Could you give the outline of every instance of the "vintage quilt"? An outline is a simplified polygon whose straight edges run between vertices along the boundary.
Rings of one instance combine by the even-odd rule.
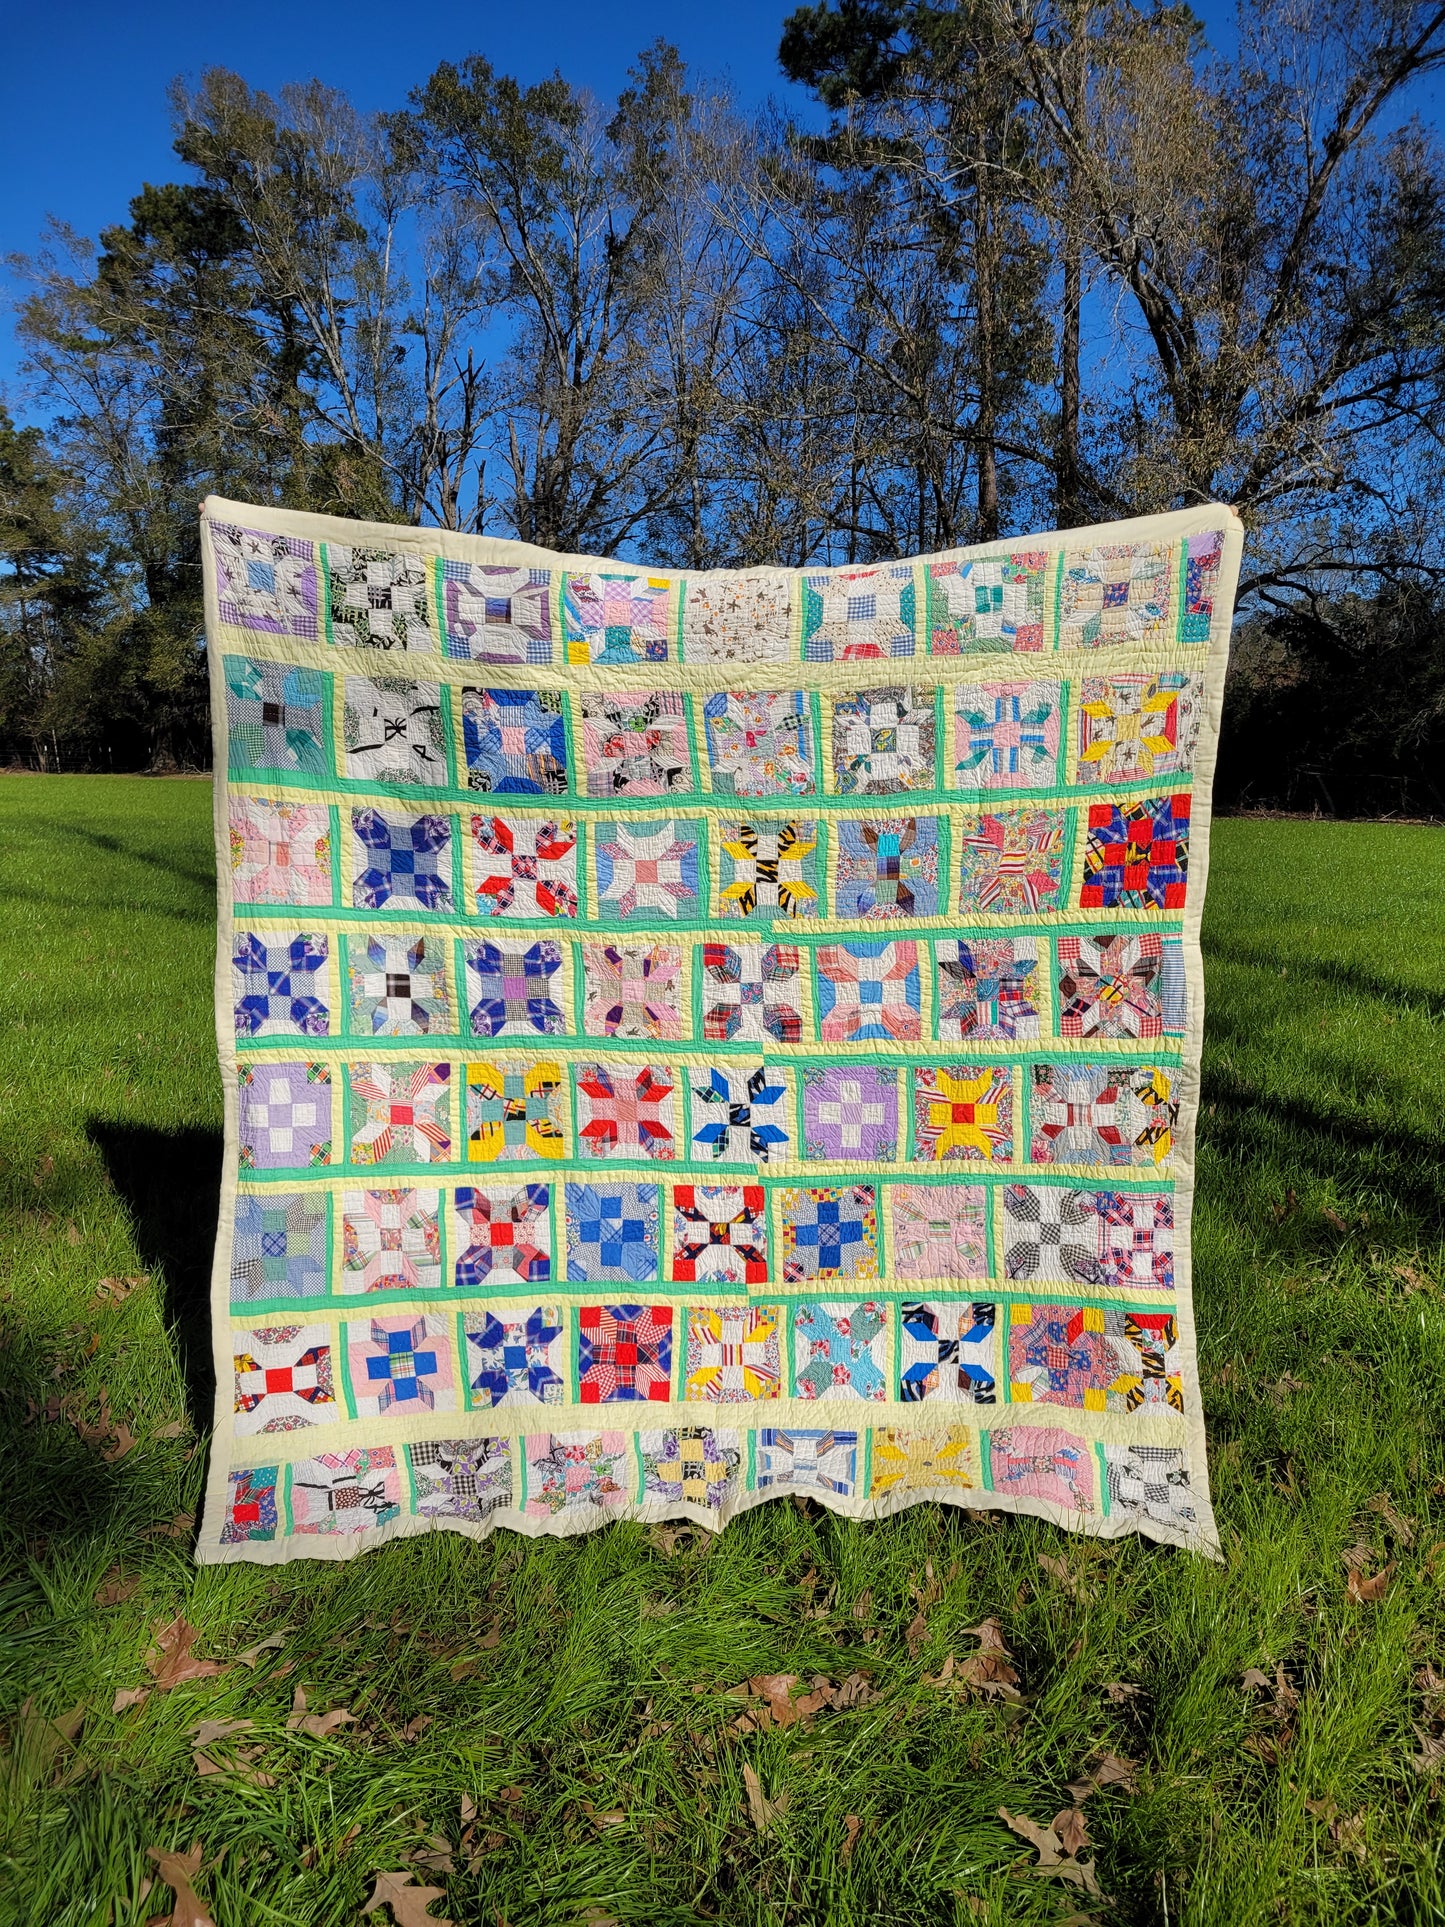
[[[1241,532],[1221,506],[881,565],[688,573],[551,553],[505,540],[338,520],[212,499],[202,507],[219,880],[218,1037],[225,1089],[226,1165],[212,1298],[218,1403],[199,1560],[334,1558],[430,1529],[568,1534],[624,1517],[716,1525],[775,1495],[807,1495],[840,1514],[874,1519],[923,1500],[1033,1514],[1103,1537],[1129,1533],[1214,1552],[1191,1306],[1189,1230],[1203,1009],[1199,942],[1213,769]]]

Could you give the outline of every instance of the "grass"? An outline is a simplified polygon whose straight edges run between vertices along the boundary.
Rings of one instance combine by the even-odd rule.
[[[1219,824],[1207,935],[1209,1016],[1196,1247],[1204,1388],[1225,1566],[1143,1544],[1081,1542],[1039,1522],[921,1507],[882,1525],[845,1522],[792,1502],[752,1511],[715,1541],[621,1525],[572,1541],[413,1539],[346,1565],[195,1569],[179,1515],[198,1507],[208,1398],[205,1306],[221,1123],[210,1004],[213,903],[207,786],[131,779],[7,779],[0,787],[0,1333],[0,1720],[0,1922],[135,1927],[172,1904],[146,1849],[203,1848],[198,1886],[218,1927],[356,1922],[377,1871],[471,1826],[438,1912],[491,1927],[602,1920],[802,1927],[869,1922],[1445,1922],[1440,1782],[1411,1766],[1431,1709],[1416,1677],[1430,1661],[1445,1672],[1445,1324],[1441,1296],[1445,835],[1430,828],[1240,821]],[[1104,1747],[1139,1763],[1139,1790],[1097,1792],[1086,1804],[1103,1901],[1026,1870],[1034,1855],[996,1818],[999,1806],[1049,1821],[1087,1757]],[[788,1727],[740,1736],[731,1686],[762,1672],[843,1678],[864,1669],[877,1698]],[[225,1661],[276,1631],[280,1647],[113,1714],[115,1691],[140,1683],[152,1629],[180,1613],[199,1627],[196,1652]],[[987,1615],[1001,1619],[1025,1695],[1020,1706],[955,1697],[926,1683]],[[195,1771],[188,1733],[201,1718],[246,1718],[268,1786]],[[93,1427],[104,1399],[140,1442],[111,1462],[47,1401]],[[284,1725],[298,1683],[314,1708],[349,1707],[359,1722],[318,1738]],[[1358,1545],[1393,1576],[1377,1602],[1350,1599],[1344,1555]],[[744,1766],[784,1808],[765,1835],[749,1819]],[[96,1304],[100,1278],[146,1276],[120,1306]],[[1283,1697],[1241,1683],[1251,1666],[1283,1682]],[[43,1723],[84,1711],[73,1744]]]

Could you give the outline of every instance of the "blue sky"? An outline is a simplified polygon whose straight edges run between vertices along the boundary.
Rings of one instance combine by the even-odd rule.
[[[617,92],[638,49],[665,34],[702,73],[728,76],[741,103],[754,106],[772,94],[800,105],[806,97],[783,82],[775,63],[779,29],[792,0],[518,0],[427,0],[413,7],[384,6],[376,0],[251,0],[228,6],[194,0],[49,0],[10,9],[0,75],[0,255],[33,251],[49,214],[89,236],[126,217],[128,202],[144,183],[176,177],[166,92],[170,79],[224,64],[268,91],[313,75],[348,92],[362,109],[394,107],[443,60],[481,51],[499,68],[529,83],[558,68],[605,98]],[[0,315],[0,389],[23,407],[8,319]],[[1233,8],[1229,0],[1193,0],[1217,45],[1228,40]],[[1439,83],[1421,90],[1420,104],[1434,119]]]

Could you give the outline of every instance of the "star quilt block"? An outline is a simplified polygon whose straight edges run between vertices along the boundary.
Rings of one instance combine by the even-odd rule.
[[[773,1400],[781,1396],[780,1336],[785,1315],[779,1306],[725,1304],[687,1307],[684,1398],[689,1402],[741,1404]]]
[[[325,709],[329,696],[329,678],[312,669],[243,657],[225,658],[226,706],[230,767],[236,771],[271,771],[281,774],[322,775],[328,768]]]
[[[678,946],[645,942],[582,945],[584,988],[582,1029],[585,1035],[628,1039],[675,1040],[687,1034],[684,954]]]
[[[739,1289],[766,1281],[769,1275],[766,1194],[761,1186],[676,1185],[673,1192],[673,1237],[671,1275],[677,1282],[727,1284]]]
[[[817,825],[812,821],[743,821],[723,817],[718,823],[719,851],[719,912],[724,918],[763,919],[789,917],[808,918],[821,915],[817,873]]]
[[[377,1190],[348,1190],[342,1194],[342,1249],[340,1290],[347,1295],[380,1291],[432,1294],[441,1288],[440,1192],[436,1189],[403,1187]]]
[[[622,1432],[614,1430],[593,1434],[578,1432],[530,1435],[523,1440],[527,1497],[523,1508],[528,1517],[579,1523],[613,1515],[630,1502],[632,1486],[632,1440]]]
[[[448,1063],[416,1062],[387,1058],[347,1066],[350,1125],[349,1162],[356,1166],[390,1166],[417,1163],[449,1163],[453,1158],[452,1066]]]
[[[499,1306],[465,1314],[466,1368],[471,1404],[487,1408],[523,1404],[561,1405],[566,1399],[566,1361],[561,1308],[556,1305]]]
[[[229,804],[229,852],[232,889],[237,902],[254,905],[332,906],[332,842],[330,812],[326,806],[306,805],[258,797],[232,795]]]
[[[236,1201],[230,1279],[233,1304],[275,1299],[301,1299],[324,1296],[327,1289],[327,1196],[267,1190],[240,1194]]]
[[[775,1489],[804,1495],[823,1494],[850,1499],[856,1488],[859,1434],[853,1430],[817,1430],[762,1428],[757,1435],[757,1485],[759,1490]]]
[[[832,699],[832,776],[835,793],[871,796],[933,790],[936,782],[936,723],[933,691],[920,685],[883,685]]]
[[[781,1189],[776,1195],[780,1217],[782,1274],[785,1284],[800,1284],[814,1280],[871,1279],[879,1277],[877,1196],[872,1184]]]
[[[699,832],[695,819],[635,819],[594,822],[598,899],[602,917],[638,922],[672,921],[697,914],[699,907]]]
[[[325,1036],[330,1028],[327,935],[246,931],[236,936],[231,961],[233,978],[235,1031],[238,1037],[273,1035]]]
[[[816,790],[812,725],[807,694],[800,691],[720,692],[704,699],[703,712],[712,793],[749,798],[810,795]]]
[[[660,691],[604,692],[587,691],[580,698],[582,742],[587,794],[592,797],[633,796],[660,796],[692,788],[691,757],[683,699],[680,693]]]
[[[1165,1034],[1180,1035],[1184,1028],[1183,964],[1177,939],[1146,931],[1061,937],[1056,940],[1060,1035],[1071,1038],[1155,1038]]]
[[[564,793],[568,783],[567,741],[561,694],[550,690],[465,688],[461,691],[466,779],[470,789],[500,795],[543,795]]]
[[[446,558],[442,564],[442,630],[445,654],[451,659],[489,664],[548,665],[552,662],[551,570],[469,562]]]
[[[249,1170],[304,1168],[331,1163],[333,1135],[333,1076],[329,1064],[293,1058],[274,1063],[243,1063],[236,1068],[240,1167]]]
[[[512,1288],[548,1282],[552,1274],[550,1251],[550,1187],[531,1182],[517,1187],[459,1187],[454,1196],[455,1260],[455,1286],[467,1290]]]
[[[939,818],[907,816],[833,820],[832,829],[835,850],[833,904],[835,916],[884,920],[934,916],[939,910]]]
[[[478,915],[488,917],[575,919],[579,913],[576,824],[566,817],[471,816],[472,857],[474,868],[474,898]]]
[[[1175,557],[1170,545],[1149,541],[1138,543],[1099,543],[1065,553],[1059,601],[1059,647],[1088,648],[1165,639],[1174,609]]]
[[[974,1489],[980,1484],[974,1435],[966,1430],[914,1431],[896,1427],[881,1427],[874,1430],[870,1492],[872,1498],[930,1494],[949,1498]]]
[[[1074,780],[1080,784],[1150,780],[1190,772],[1200,726],[1201,685],[1185,670],[1083,678],[1081,685]]]
[[[1198,1518],[1198,1509],[1194,1500],[1187,1456],[1183,1448],[1142,1443],[1119,1445],[1103,1444],[1102,1451],[1105,1485],[1110,1511],[1141,1517],[1176,1531],[1188,1531]]]
[[[329,639],[336,645],[425,653],[437,651],[429,566],[421,555],[371,546],[327,543],[321,546],[326,580]]]
[[[565,1217],[568,1283],[584,1284],[607,1282],[648,1282],[657,1279],[659,1263],[660,1186],[650,1183],[611,1182],[591,1184],[569,1183],[565,1186]]]
[[[581,1403],[668,1402],[671,1395],[671,1377],[673,1313],[670,1305],[586,1305],[578,1311],[578,1397]]]
[[[643,1158],[669,1162],[676,1157],[677,1111],[674,1075],[663,1066],[620,1063],[585,1063],[576,1070],[579,1144],[583,1154],[595,1158]]]
[[[817,1006],[821,1039],[825,1042],[857,1042],[875,1038],[903,1042],[922,1037],[920,945],[913,941],[859,940],[819,946],[815,953]]]
[[[351,1394],[358,1416],[408,1418],[427,1413],[457,1411],[460,1403],[449,1319],[439,1314],[398,1311],[375,1312],[366,1320],[345,1325],[344,1338]]]
[[[434,936],[386,931],[364,938],[348,938],[347,957],[352,1031],[375,1037],[445,1034],[453,1028],[443,942]]]
[[[466,1065],[468,1157],[474,1163],[560,1159],[564,1154],[566,1089],[562,1066],[556,1061],[489,1060]]]
[[[1020,551],[997,557],[932,563],[927,567],[927,621],[931,652],[937,657],[978,653],[1030,653],[1044,650],[1047,579],[1054,559],[1045,551]]]
[[[785,1157],[790,1139],[787,1083],[780,1071],[765,1064],[710,1068],[705,1075],[696,1075],[690,1087],[693,1131],[692,1156],[711,1160],[765,1164]]]
[[[1081,1408],[1088,1411],[1130,1413],[1146,1408],[1152,1411],[1183,1413],[1183,1395],[1177,1357],[1177,1322],[1172,1312],[1112,1309],[1067,1303],[1015,1303],[1009,1307],[1008,1361],[1011,1401]]]

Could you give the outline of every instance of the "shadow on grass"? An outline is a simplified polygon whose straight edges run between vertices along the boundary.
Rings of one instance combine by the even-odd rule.
[[[217,1129],[164,1130],[91,1118],[86,1133],[102,1155],[110,1181],[128,1210],[137,1251],[147,1269],[159,1275],[166,1321],[175,1334],[190,1418],[197,1432],[206,1433],[212,1420],[215,1386],[210,1333],[210,1284],[222,1178],[223,1136]]]

